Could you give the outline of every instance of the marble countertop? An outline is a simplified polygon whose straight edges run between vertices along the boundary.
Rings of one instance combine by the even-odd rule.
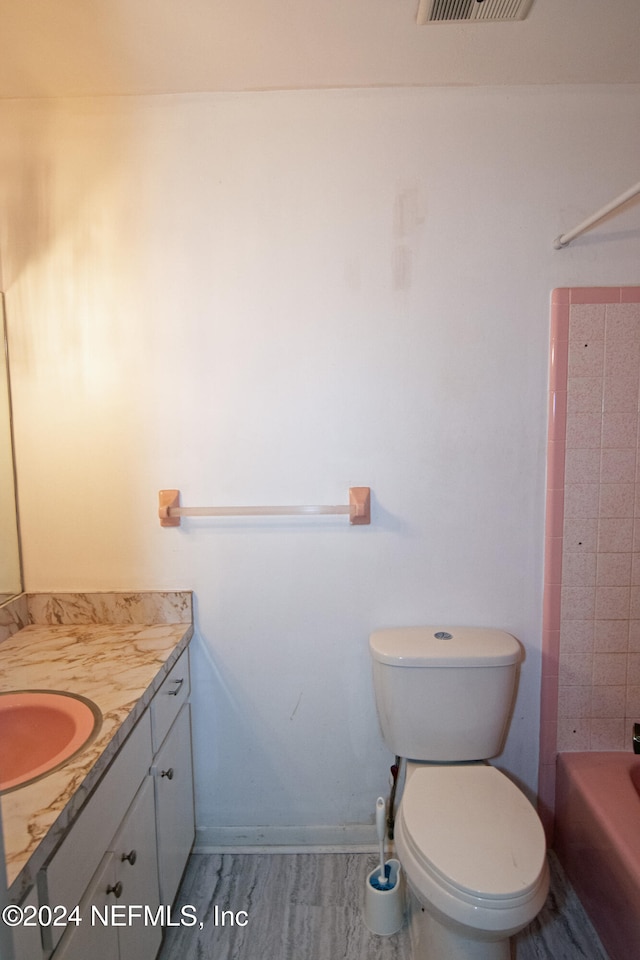
[[[171,668],[191,639],[193,628],[190,620],[174,623],[94,623],[30,624],[0,643],[0,691],[24,689],[54,689],[79,694],[92,700],[102,711],[103,723],[97,738],[61,768],[33,783],[3,795],[1,801],[7,874],[10,898],[17,901],[33,884],[38,871],[59,843]]]

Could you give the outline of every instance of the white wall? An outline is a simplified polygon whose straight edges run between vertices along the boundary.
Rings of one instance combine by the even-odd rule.
[[[364,837],[391,760],[378,735],[367,650],[368,631],[378,626],[429,622],[495,625],[518,635],[527,653],[503,765],[531,789],[536,782],[538,734],[549,293],[557,285],[640,283],[640,210],[637,203],[564,251],[553,250],[553,238],[636,181],[640,137],[639,86],[309,92],[3,103],[0,107],[0,236],[12,355],[26,584],[29,590],[193,588],[197,599],[195,698],[198,817],[201,841],[325,842]],[[158,488],[178,486],[185,504],[341,502],[350,484],[372,486],[373,525],[351,529],[341,521],[186,521],[180,530],[160,529],[155,513]]]

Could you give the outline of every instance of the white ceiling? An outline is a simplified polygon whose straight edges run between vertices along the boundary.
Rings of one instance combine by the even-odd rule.
[[[0,98],[346,87],[558,83],[611,83],[640,82],[640,0],[535,0],[527,18],[522,22],[416,25],[417,0],[142,0],[0,0]]]

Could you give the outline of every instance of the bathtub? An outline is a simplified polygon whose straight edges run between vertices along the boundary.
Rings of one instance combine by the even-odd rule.
[[[557,760],[557,784],[556,817],[554,845],[560,861],[612,960],[627,960],[640,957],[640,756],[624,752],[561,753]]]

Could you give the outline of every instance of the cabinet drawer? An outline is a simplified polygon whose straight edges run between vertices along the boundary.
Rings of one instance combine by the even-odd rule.
[[[153,749],[154,754],[158,751],[178,714],[189,696],[190,692],[189,657],[187,649],[183,653],[169,673],[153,699],[150,706],[152,727]]]
[[[64,904],[70,911],[80,900],[133,799],[143,778],[148,772],[152,759],[150,721],[148,711],[141,718],[59,848],[39,877],[41,901],[50,905]],[[60,930],[52,930],[53,941],[57,941]]]

